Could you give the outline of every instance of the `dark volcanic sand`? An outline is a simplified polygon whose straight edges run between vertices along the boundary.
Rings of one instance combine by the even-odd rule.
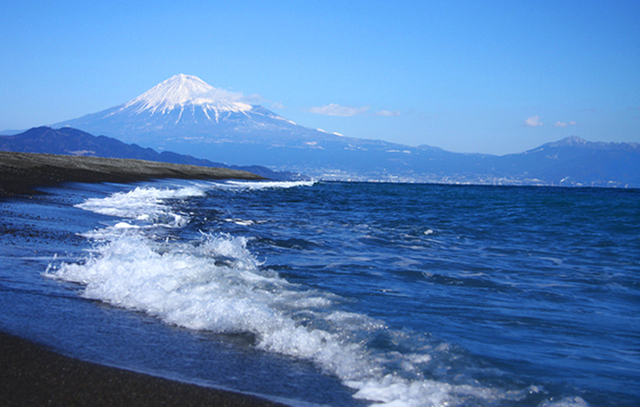
[[[154,179],[168,178],[187,179],[228,179],[261,180],[260,176],[244,171],[240,171],[223,168],[202,167],[137,160],[90,157],[8,152],[0,152],[0,196],[10,196],[20,194],[31,194],[38,193],[31,187],[42,186],[50,186],[65,182],[107,182],[122,183]]]
[[[60,355],[45,348],[20,338],[0,332],[0,406],[118,406],[185,406],[271,406],[275,407],[283,405],[251,396],[188,384],[82,361]]]

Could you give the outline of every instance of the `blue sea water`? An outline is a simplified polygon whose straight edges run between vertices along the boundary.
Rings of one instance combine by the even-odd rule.
[[[193,383],[256,394],[293,405],[484,406],[640,406],[640,190],[318,182],[274,183],[169,181],[134,184],[72,184],[47,190],[48,196],[0,200],[2,224],[0,255],[0,328],[80,358]]]

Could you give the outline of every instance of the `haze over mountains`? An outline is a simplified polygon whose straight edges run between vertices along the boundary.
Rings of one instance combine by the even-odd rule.
[[[144,148],[134,144],[127,144],[116,139],[104,136],[95,136],[77,129],[66,127],[57,129],[44,126],[31,129],[16,135],[0,136],[0,151],[82,156],[109,158],[123,158],[177,164],[194,165],[204,167],[226,168],[251,172],[266,178],[278,180],[294,180],[307,179],[307,177],[287,172],[276,172],[262,166],[228,166],[224,164],[166,151],[159,153],[150,148]]]
[[[52,125],[59,129],[69,127],[166,152],[174,152],[200,159],[229,164],[267,166],[272,169],[296,172],[323,179],[529,185],[574,185],[632,187],[640,187],[640,145],[635,143],[591,143],[575,136],[522,153],[503,156],[453,153],[429,146],[414,147],[382,141],[352,138],[300,126],[262,107],[248,103],[240,95],[217,89],[194,76],[176,75],[128,102],[96,113]]]

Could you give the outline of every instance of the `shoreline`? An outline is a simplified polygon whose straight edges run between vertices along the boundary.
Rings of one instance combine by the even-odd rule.
[[[250,395],[191,384],[99,364],[65,356],[40,344],[0,330],[0,406],[141,406],[202,406],[279,407],[285,405]],[[248,172],[222,168],[202,167],[137,160],[9,152],[0,151],[0,198],[44,194],[33,187],[53,186],[67,182],[97,183],[104,182],[124,183],[165,178],[188,179],[228,179],[261,180],[265,178]]]
[[[187,407],[194,406],[285,407],[285,405],[250,395],[185,383],[85,361],[62,355],[41,345],[0,330],[0,386],[3,390],[0,394],[0,404],[4,406],[37,406],[54,405],[75,406],[182,406]]]
[[[24,153],[0,151],[0,197],[42,194],[33,187],[51,186],[67,182],[98,183],[102,182],[125,183],[155,179],[171,178],[180,179],[225,179],[264,180],[265,178],[249,172],[224,168],[204,167],[129,159],[124,159],[28,153]]]

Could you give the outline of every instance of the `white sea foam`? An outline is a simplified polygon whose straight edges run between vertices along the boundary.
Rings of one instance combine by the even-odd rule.
[[[165,201],[169,199],[182,199],[194,196],[203,196],[205,192],[204,188],[193,185],[176,189],[164,188],[160,189],[151,187],[139,187],[127,192],[119,192],[104,198],[91,198],[76,206],[82,209],[106,215],[164,224],[170,226],[183,226],[188,222],[188,218],[185,214],[175,213]]]
[[[138,233],[131,232],[122,234],[97,247],[83,264],[62,263],[48,271],[47,276],[84,285],[83,297],[100,300],[113,305],[154,315],[167,323],[198,330],[207,330],[220,333],[252,333],[256,335],[258,348],[269,351],[314,361],[324,370],[341,378],[347,386],[357,390],[354,397],[393,406],[441,405],[445,401],[454,406],[460,394],[473,394],[477,397],[500,397],[488,389],[454,385],[428,380],[409,380],[385,371],[388,355],[372,354],[359,342],[350,340],[359,331],[369,332],[385,329],[384,324],[363,315],[334,310],[337,297],[290,284],[275,273],[261,270],[257,262],[246,248],[246,238],[207,235],[198,243],[170,244],[168,248],[162,243],[152,241]],[[393,359],[401,358],[406,370],[415,370],[418,364],[429,362],[429,355],[392,355]]]
[[[113,226],[113,228],[120,229],[128,229],[137,228],[140,226],[133,225],[129,223],[125,222],[119,222]]]
[[[364,315],[340,309],[341,299],[335,295],[292,284],[261,265],[247,248],[247,238],[238,236],[203,234],[199,240],[184,242],[162,242],[148,236],[148,227],[131,227],[121,218],[160,223],[180,227],[188,221],[188,216],[180,215],[166,200],[199,196],[205,192],[199,186],[175,189],[137,188],[126,193],[118,193],[103,199],[90,199],[78,206],[84,209],[119,217],[119,222],[86,235],[98,241],[86,260],[80,263],[60,263],[52,265],[45,274],[49,277],[82,284],[84,297],[103,301],[112,305],[153,315],[170,324],[197,330],[207,330],[219,333],[251,333],[256,336],[256,348],[312,361],[327,373],[334,374],[355,391],[354,397],[385,406],[456,406],[471,400],[479,400],[483,404],[501,400],[521,400],[536,389],[531,388],[513,392],[472,384],[455,384],[428,379],[421,373],[433,358],[432,352],[447,352],[444,348],[417,347],[411,352],[372,350],[365,345],[375,334],[384,333],[394,335],[383,322]],[[267,183],[225,183],[244,188],[264,188]],[[308,186],[314,183],[271,183],[270,187]]]
[[[588,403],[580,397],[568,397],[570,398],[565,398],[558,400],[551,400],[546,402],[541,405],[541,407],[587,407]]]
[[[282,189],[298,187],[309,187],[314,185],[317,181],[235,181],[231,180],[223,183],[216,184],[219,188],[236,189],[242,190],[251,189],[249,190],[263,189],[278,188]]]

